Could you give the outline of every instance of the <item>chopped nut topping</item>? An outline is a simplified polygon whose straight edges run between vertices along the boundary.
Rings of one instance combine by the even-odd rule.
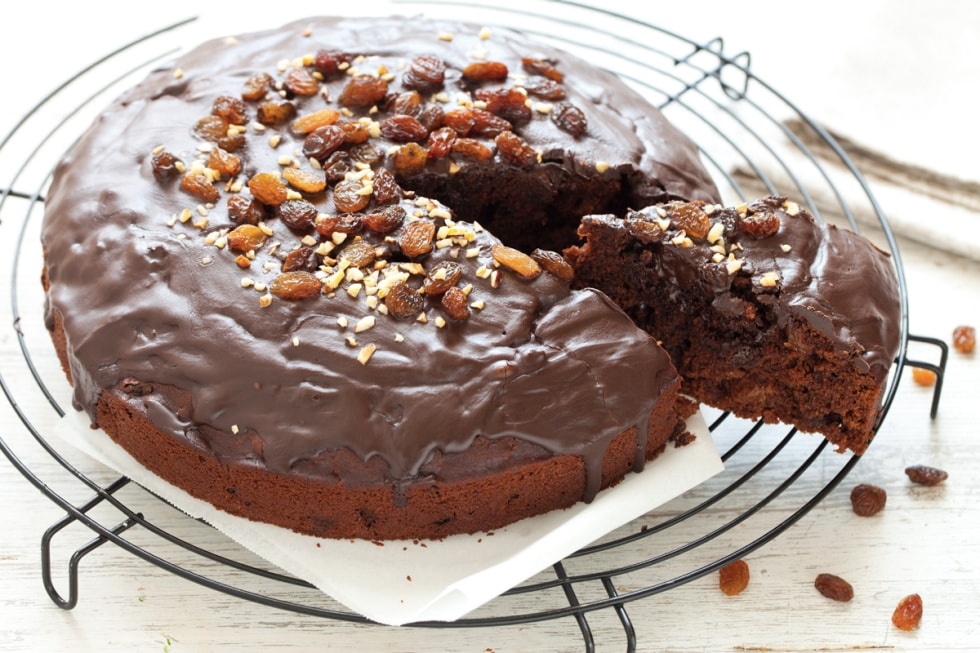
[[[760,278],[759,282],[761,286],[766,287],[776,287],[779,282],[779,274],[773,271],[764,273]]]

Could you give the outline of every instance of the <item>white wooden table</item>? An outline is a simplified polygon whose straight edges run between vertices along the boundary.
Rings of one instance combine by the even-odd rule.
[[[980,360],[954,352],[950,353],[939,415],[929,419],[930,390],[904,379],[881,433],[869,451],[839,487],[779,537],[746,556],[753,574],[748,589],[736,598],[722,595],[713,574],[628,606],[642,651],[863,650],[972,651],[980,640],[977,611],[980,606],[980,506],[980,442],[976,437]],[[494,651],[582,651],[584,639],[572,619],[520,625],[464,629],[396,628],[322,619],[244,601],[187,581],[107,544],[81,560],[79,602],[72,611],[60,610],[48,598],[41,583],[40,537],[63,513],[1,458],[0,489],[5,516],[0,531],[0,651],[241,651],[245,650]],[[3,10],[0,50],[5,88],[0,103],[0,136],[33,104],[70,73],[120,42],[119,25],[136,32],[184,15],[178,8],[126,9],[103,2],[57,12],[35,5]],[[828,21],[803,21],[794,28],[764,25],[777,4],[763,3],[754,19],[713,1],[646,18],[698,40],[718,35],[753,52],[753,69],[774,87],[800,89],[800,78],[820,80],[825,62],[799,42],[847,48],[824,30]],[[980,326],[980,263],[902,238],[898,242],[908,281],[911,333],[949,340],[955,325]],[[209,529],[173,511],[158,514],[159,524],[208,548],[233,554],[237,547]],[[888,491],[887,509],[871,519],[851,513],[848,492],[859,482],[875,483]],[[899,598],[914,591],[922,596],[926,610],[920,627],[909,634],[891,627],[889,617]],[[857,596],[848,604],[830,602],[812,590],[813,577],[826,570],[850,580]],[[599,650],[625,650],[627,643],[615,615],[607,611],[590,618]],[[904,467],[920,462],[948,470],[950,480],[935,489],[912,486],[903,475]],[[91,535],[76,529],[56,540],[55,579],[64,594],[66,557]],[[0,437],[22,448],[28,437],[13,411],[5,404],[0,411]],[[9,363],[17,355],[15,337],[8,325],[0,335],[0,370],[9,384],[31,383],[30,378],[8,378]],[[817,119],[831,108],[821,92],[791,98]],[[59,478],[51,458],[31,453],[31,467],[43,478]],[[937,239],[976,239],[980,214],[967,233],[937,233]],[[154,511],[154,500],[126,487],[134,504]],[[91,474],[107,483],[114,477],[92,466]],[[9,288],[9,271],[4,267],[0,287]],[[845,3],[832,3],[827,12],[844,11]],[[734,516],[718,510],[719,524]],[[942,100],[937,98],[935,112],[943,115]],[[941,5],[942,12],[956,12],[954,5]],[[833,79],[820,86],[832,94]],[[87,37],[71,45],[81,30]],[[719,542],[715,554],[728,554]]]

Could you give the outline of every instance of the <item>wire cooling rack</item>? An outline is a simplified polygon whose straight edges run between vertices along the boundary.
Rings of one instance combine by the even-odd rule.
[[[162,527],[161,511],[173,510],[130,482],[80,460],[52,436],[54,426],[67,409],[56,398],[64,379],[47,336],[38,282],[41,258],[38,235],[47,184],[60,156],[104,103],[183,46],[189,20],[168,25],[108,53],[44,96],[0,142],[0,247],[9,263],[9,302],[3,309],[3,323],[11,329],[0,341],[0,385],[20,428],[0,434],[0,448],[16,469],[65,515],[42,535],[40,573],[49,596],[60,608],[71,609],[79,601],[80,562],[107,542],[182,578],[248,601],[328,619],[368,622],[304,582],[264,565],[232,542],[216,548],[212,530],[187,518],[187,528]],[[931,411],[937,410],[948,351],[941,340],[909,335],[906,283],[897,246],[886,219],[857,167],[828,133],[751,72],[749,52],[729,54],[721,37],[701,44],[652,25],[571,2],[545,3],[549,11],[445,2],[396,3],[408,13],[415,10],[492,25],[510,25],[617,72],[696,141],[727,202],[775,192],[796,197],[821,220],[839,222],[868,236],[893,255],[901,288],[903,343],[886,388],[883,420],[894,400],[906,365],[930,369],[938,375]],[[830,493],[860,459],[834,452],[823,439],[784,427],[753,423],[705,408],[712,435],[725,463],[726,471],[652,513],[602,538],[455,623],[418,623],[413,626],[451,628],[522,624],[559,619],[575,619],[587,652],[597,647],[590,620],[597,612],[614,613],[625,634],[627,651],[638,649],[628,606],[710,573],[775,539]],[[86,533],[82,545],[55,546],[69,529]],[[932,353],[937,363],[909,359],[909,342]],[[736,515],[719,522],[717,514]]]

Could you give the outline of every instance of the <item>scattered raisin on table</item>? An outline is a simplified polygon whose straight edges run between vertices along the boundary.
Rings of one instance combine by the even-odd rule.
[[[853,599],[854,593],[853,588],[850,583],[837,575],[826,573],[819,573],[814,582],[814,586],[822,595],[835,601],[844,602],[848,602]]]
[[[953,344],[954,348],[962,353],[970,353],[974,351],[976,343],[976,332],[975,328],[971,326],[962,325],[955,328],[953,332]]]
[[[881,511],[885,507],[887,496],[885,489],[869,484],[858,484],[852,490],[850,496],[853,511],[860,516],[866,517],[874,515]]]
[[[727,595],[732,596],[739,594],[747,587],[750,576],[750,572],[748,564],[744,560],[738,559],[722,567],[719,571],[719,586],[722,592]]]
[[[922,617],[923,611],[923,606],[921,596],[916,593],[903,597],[896,606],[891,618],[893,625],[904,631],[910,631],[918,627]]]
[[[934,486],[940,484],[948,478],[947,472],[938,468],[922,465],[914,465],[906,468],[905,472],[909,479],[914,483],[927,486]]]
[[[923,368],[916,367],[912,369],[912,376],[914,381],[918,384],[924,386],[931,386],[935,384],[937,376],[933,371]]]

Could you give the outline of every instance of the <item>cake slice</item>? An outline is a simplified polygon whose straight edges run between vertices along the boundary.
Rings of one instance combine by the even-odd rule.
[[[578,230],[585,243],[565,251],[576,272],[576,285],[602,289],[641,326],[663,343],[684,379],[684,390],[704,403],[744,417],[794,424],[799,430],[824,434],[838,449],[863,453],[872,439],[880,413],[884,384],[900,343],[900,308],[898,282],[889,256],[857,233],[817,222],[809,212],[783,197],[770,196],[732,209],[702,202],[672,202],[629,212],[624,218],[607,215],[586,216]]]

